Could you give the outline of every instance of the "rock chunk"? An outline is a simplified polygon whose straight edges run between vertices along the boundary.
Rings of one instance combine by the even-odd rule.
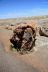
[[[14,46],[17,50],[21,51],[24,50],[22,51],[27,51],[31,50],[34,44],[35,40],[36,33],[33,27],[32,27],[28,25],[24,26],[17,26],[13,32],[13,35],[11,39],[10,40],[10,41]]]
[[[39,34],[42,36],[48,37],[48,28],[44,27],[41,27],[39,31]]]

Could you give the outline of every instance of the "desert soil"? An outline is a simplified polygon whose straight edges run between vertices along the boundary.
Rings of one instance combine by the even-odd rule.
[[[0,26],[0,72],[48,72],[48,38],[46,37],[40,36],[36,36],[36,40],[35,47],[34,47],[32,52],[28,54],[20,55],[18,52],[14,51],[10,51],[10,44],[11,44],[9,40],[11,35],[12,35],[12,31],[10,30],[5,29],[4,26]]]

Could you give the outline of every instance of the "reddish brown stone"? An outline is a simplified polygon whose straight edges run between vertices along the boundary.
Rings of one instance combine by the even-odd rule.
[[[18,48],[16,49],[21,51],[22,50],[28,51],[26,50],[31,50],[32,47],[34,42],[35,42],[35,38],[36,34],[34,29],[30,26],[26,25],[28,26],[25,26],[21,27],[21,26],[16,28],[13,32],[14,34],[12,38],[11,37],[10,42],[16,47],[14,48]]]

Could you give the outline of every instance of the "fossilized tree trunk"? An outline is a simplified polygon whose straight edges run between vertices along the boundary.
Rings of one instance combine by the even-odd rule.
[[[48,37],[48,28],[44,27],[41,27],[39,30],[39,34],[42,36]]]
[[[16,49],[21,51],[22,50],[28,51],[32,49],[34,44],[35,44],[35,39],[36,33],[33,27],[32,27],[28,25],[23,25],[25,26],[17,26],[13,32],[13,35],[11,39],[10,40],[10,41],[14,46]]]

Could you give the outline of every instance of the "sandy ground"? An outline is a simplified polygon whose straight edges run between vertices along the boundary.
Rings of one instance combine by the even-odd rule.
[[[48,72],[48,38],[46,37],[37,36],[36,39],[36,46],[34,47],[34,51],[28,54],[22,55],[21,55],[15,51],[10,51],[10,44],[11,44],[9,40],[12,33],[12,31],[10,30],[4,29],[4,27],[0,27],[0,72]]]
[[[9,40],[12,34],[12,31],[8,30],[3,27],[0,27],[0,41],[2,41],[5,47],[5,50],[8,51],[9,50],[10,42]]]
[[[23,60],[18,57],[15,57],[11,54],[4,52],[4,47],[2,43],[0,41],[0,72],[41,72],[39,71],[35,68],[29,64],[24,62]]]

